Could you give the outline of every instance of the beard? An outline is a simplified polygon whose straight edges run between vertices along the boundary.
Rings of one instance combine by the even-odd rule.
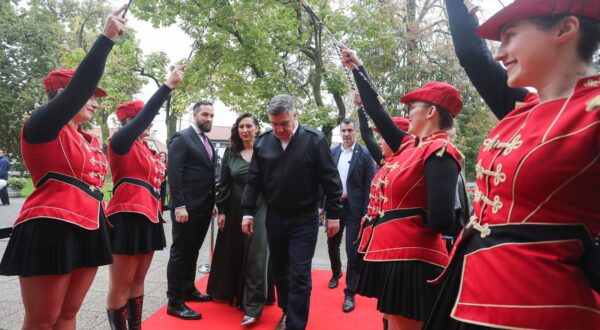
[[[202,132],[207,133],[211,131],[212,127],[212,123],[203,123],[199,121],[196,121],[196,124],[197,126]]]

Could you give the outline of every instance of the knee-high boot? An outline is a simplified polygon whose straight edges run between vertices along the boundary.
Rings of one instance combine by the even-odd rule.
[[[128,330],[141,330],[141,326],[143,306],[143,295],[138,297],[128,299],[127,304],[127,310],[128,314],[127,316]]]
[[[107,314],[111,330],[127,330],[127,326],[126,322],[127,316],[127,310],[126,305],[114,310],[107,310]]]

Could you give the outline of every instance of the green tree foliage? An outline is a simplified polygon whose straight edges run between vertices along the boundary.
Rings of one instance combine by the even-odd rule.
[[[109,136],[109,116],[115,112],[118,105],[123,102],[130,101],[135,94],[139,93],[146,79],[135,72],[142,54],[133,30],[129,29],[125,35],[117,38],[114,46],[108,58],[103,77],[99,84],[108,94],[105,98],[101,99],[98,110],[95,114],[93,123],[101,126],[102,139],[105,144]],[[80,1],[68,0],[58,1],[54,0],[52,10],[66,25],[67,32],[62,61],[63,67],[76,67],[81,61],[101,31],[107,16],[115,8],[105,0],[99,1]]]
[[[320,128],[327,134],[344,117],[354,115],[349,86],[333,44],[319,24],[308,15],[297,1],[255,0],[225,1],[139,0],[135,2],[135,14],[157,26],[179,23],[183,30],[195,40],[195,53],[188,71],[183,93],[195,92],[210,98],[217,98],[237,112],[249,111],[266,120],[265,105],[272,96],[279,93],[288,93],[295,97],[301,110],[301,121]],[[481,143],[495,121],[466,77],[454,54],[442,0],[360,0],[313,0],[310,4],[326,26],[350,47],[356,50],[365,63],[377,88],[387,101],[387,108],[393,115],[402,115],[403,109],[397,104],[400,96],[430,81],[447,81],[461,90],[466,106],[458,120],[457,143],[466,156],[465,163],[467,175],[472,178],[476,156]],[[211,8],[217,11],[216,17],[207,24]]]
[[[49,71],[59,66],[61,56],[60,51],[56,46],[62,44],[63,27],[55,18],[51,16],[42,8],[34,4],[27,10],[17,8],[17,1],[0,1],[0,43],[2,47],[0,55],[0,145],[6,148],[6,152],[11,155],[13,159],[20,160],[19,134],[25,115],[33,110],[39,104],[44,103],[44,91],[41,81]]]
[[[45,0],[30,0],[25,7],[20,1],[0,1],[0,43],[2,47],[0,54],[0,132],[0,143],[18,162],[20,158],[19,133],[22,126],[24,117],[40,105],[46,102],[42,81],[49,71],[60,68],[73,68],[77,66],[100,33],[105,19],[112,7],[107,1]],[[123,37],[119,38],[109,57],[104,77],[100,84],[110,95],[100,101],[100,106],[91,125],[98,124],[102,127],[102,134],[105,141],[108,137],[108,116],[113,113],[120,102],[131,100],[132,96],[140,91],[145,79],[134,72],[141,53],[132,30]]]
[[[265,0],[226,2],[216,1],[193,2],[185,1],[160,1],[140,0],[135,3],[135,13],[142,18],[149,20],[156,26],[169,25],[178,20],[183,30],[195,40],[195,54],[186,72],[186,80],[181,88],[182,93],[202,94],[202,98],[217,98],[237,112],[251,111],[266,121],[265,105],[275,94],[286,93],[295,96],[303,113],[303,121],[321,127],[336,120],[336,116],[332,116],[331,104],[326,104],[321,95],[321,90],[348,90],[335,75],[324,76],[324,66],[333,67],[339,77],[342,73],[338,63],[323,60],[327,54],[320,49],[324,41],[319,34],[315,40],[315,30],[307,21],[307,16],[297,2]],[[218,14],[208,24],[209,14],[213,7]]]

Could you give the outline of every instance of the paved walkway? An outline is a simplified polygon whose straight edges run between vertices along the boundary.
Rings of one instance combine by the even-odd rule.
[[[85,299],[77,318],[77,329],[109,329],[105,308],[108,289],[108,267],[100,267],[93,284]],[[166,279],[166,267],[168,260],[168,248],[156,253],[146,279],[145,286],[144,319],[152,314],[167,302],[166,293],[167,286]],[[24,313],[21,300],[19,283],[17,277],[6,277],[0,276],[0,330],[19,329],[22,325]],[[11,199],[11,206],[0,206],[0,228],[11,226],[18,215],[24,199]],[[313,269],[330,269],[326,241],[326,235],[320,230],[315,256],[313,260]],[[200,265],[209,262],[210,230],[200,252],[198,261]],[[171,224],[167,223],[164,228],[167,240],[167,248],[171,243]],[[0,256],[3,254],[9,239],[0,239]],[[342,257],[345,265],[345,252],[342,244]],[[165,218],[170,219],[169,212],[165,212]],[[339,297],[341,305],[343,297]],[[197,277],[204,275],[197,273]],[[211,315],[202,315],[207,318]]]

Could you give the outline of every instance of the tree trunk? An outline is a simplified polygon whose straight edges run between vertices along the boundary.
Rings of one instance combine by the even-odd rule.
[[[100,112],[100,125],[102,137],[102,142],[103,146],[107,141],[110,136],[110,131],[108,125],[108,117],[109,115],[103,108]]]
[[[178,116],[174,113],[172,111],[171,102],[172,98],[173,97],[169,96],[166,101],[165,108],[166,115],[165,118],[165,122],[167,130],[167,141],[165,141],[165,143],[172,137],[175,132],[176,132],[177,128],[176,123],[177,125]]]

